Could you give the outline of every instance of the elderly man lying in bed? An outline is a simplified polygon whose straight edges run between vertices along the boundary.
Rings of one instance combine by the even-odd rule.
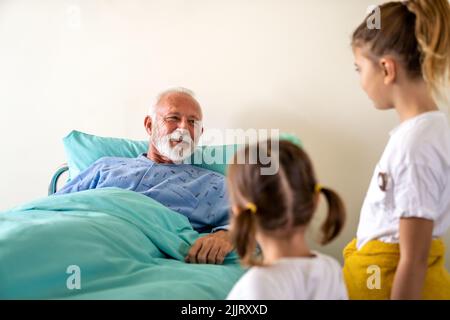
[[[70,182],[63,187],[57,194],[70,193],[90,189],[109,187],[116,187],[135,191],[150,197],[177,212],[186,216],[195,230],[202,233],[209,232],[209,234],[198,239],[191,248],[186,258],[186,262],[195,263],[210,263],[221,264],[226,256],[233,248],[227,229],[229,207],[224,176],[209,170],[182,163],[192,154],[200,136],[203,132],[201,107],[189,90],[180,88],[166,91],[159,95],[155,105],[151,107],[150,111],[144,122],[145,128],[150,137],[148,152],[143,154],[136,158],[120,158],[108,157],[100,159]]]

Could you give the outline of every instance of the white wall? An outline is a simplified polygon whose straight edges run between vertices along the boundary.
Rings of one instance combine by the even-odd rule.
[[[203,104],[206,128],[275,128],[296,134],[302,139],[314,162],[322,184],[333,187],[342,194],[347,204],[349,218],[343,236],[322,250],[340,258],[342,248],[355,235],[359,212],[373,169],[388,139],[388,133],[397,123],[395,112],[377,112],[359,87],[357,74],[353,71],[353,58],[349,44],[351,32],[362,20],[369,5],[380,3],[373,0],[227,0],[121,0],[0,0],[0,211],[46,194],[48,181],[55,168],[65,160],[61,140],[70,130],[76,129],[100,135],[146,139],[142,120],[153,96],[160,90],[173,85],[185,86],[195,90]]]

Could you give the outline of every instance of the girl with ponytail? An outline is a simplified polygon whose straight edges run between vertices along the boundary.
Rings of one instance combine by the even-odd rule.
[[[450,71],[450,6],[448,0],[411,0],[399,2],[389,2],[380,6],[381,29],[370,28],[365,20],[353,33],[352,44],[356,68],[360,74],[361,86],[379,110],[395,109],[402,123],[390,133],[390,140],[376,168],[360,214],[360,221],[356,238],[344,250],[344,275],[350,299],[450,299],[450,277],[444,266],[444,244],[441,238],[450,227],[450,129],[447,116],[437,108],[436,98],[443,95],[449,89]]]
[[[262,168],[272,166],[273,163],[266,164],[258,158],[255,164],[236,164],[237,159],[250,159],[250,155],[260,155],[261,143],[254,146],[248,146],[242,150],[244,157],[237,154],[228,170],[228,188],[232,207],[231,236],[244,265],[252,267],[236,284],[229,294],[228,299],[236,300],[261,299],[348,299],[339,263],[330,257],[310,250],[305,240],[305,233],[317,207],[321,193],[328,202],[328,215],[322,227],[322,244],[327,244],[339,234],[344,224],[345,216],[344,206],[339,196],[333,191],[318,184],[310,159],[302,149],[289,141],[280,141],[278,150],[264,149],[272,161],[277,161],[279,170],[273,175],[261,175]],[[260,255],[256,254],[257,243],[261,250]],[[269,141],[268,146],[273,146]]]

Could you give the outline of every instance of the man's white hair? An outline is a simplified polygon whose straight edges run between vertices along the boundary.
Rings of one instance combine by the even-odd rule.
[[[148,114],[154,122],[156,118],[156,107],[161,101],[164,97],[171,94],[175,94],[179,93],[187,95],[193,99],[193,100],[197,101],[194,93],[192,90],[182,87],[175,87],[163,91],[159,93],[156,97],[155,102],[149,107]]]

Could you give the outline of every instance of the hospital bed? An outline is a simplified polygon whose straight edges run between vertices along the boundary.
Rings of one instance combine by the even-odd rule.
[[[238,256],[234,250],[227,256],[223,265],[191,264],[185,263],[184,259],[192,245],[203,235],[195,231],[187,218],[145,195],[132,191],[115,188],[101,188],[59,195],[53,195],[64,183],[63,177],[73,178],[102,156],[134,157],[148,148],[146,142],[94,136],[74,131],[64,139],[67,162],[56,169],[51,178],[48,189],[49,196],[26,203],[5,212],[0,212],[0,299],[199,299],[224,299],[234,284],[245,271],[240,265]],[[206,167],[224,175],[226,164]],[[76,283],[76,274],[72,274],[73,270],[81,270],[79,289]],[[206,147],[221,150],[227,146]]]
[[[190,248],[200,236],[204,236],[194,230],[186,217],[173,211],[154,200],[139,193],[117,188],[101,188],[60,195],[53,195],[65,183],[63,178],[70,170],[68,164],[63,164],[53,173],[48,189],[49,196],[26,203],[0,214],[0,299],[177,299],[224,299],[244,271],[235,252],[229,254],[222,265],[193,264],[185,263],[184,259]],[[78,284],[77,279],[76,269],[79,273]]]

